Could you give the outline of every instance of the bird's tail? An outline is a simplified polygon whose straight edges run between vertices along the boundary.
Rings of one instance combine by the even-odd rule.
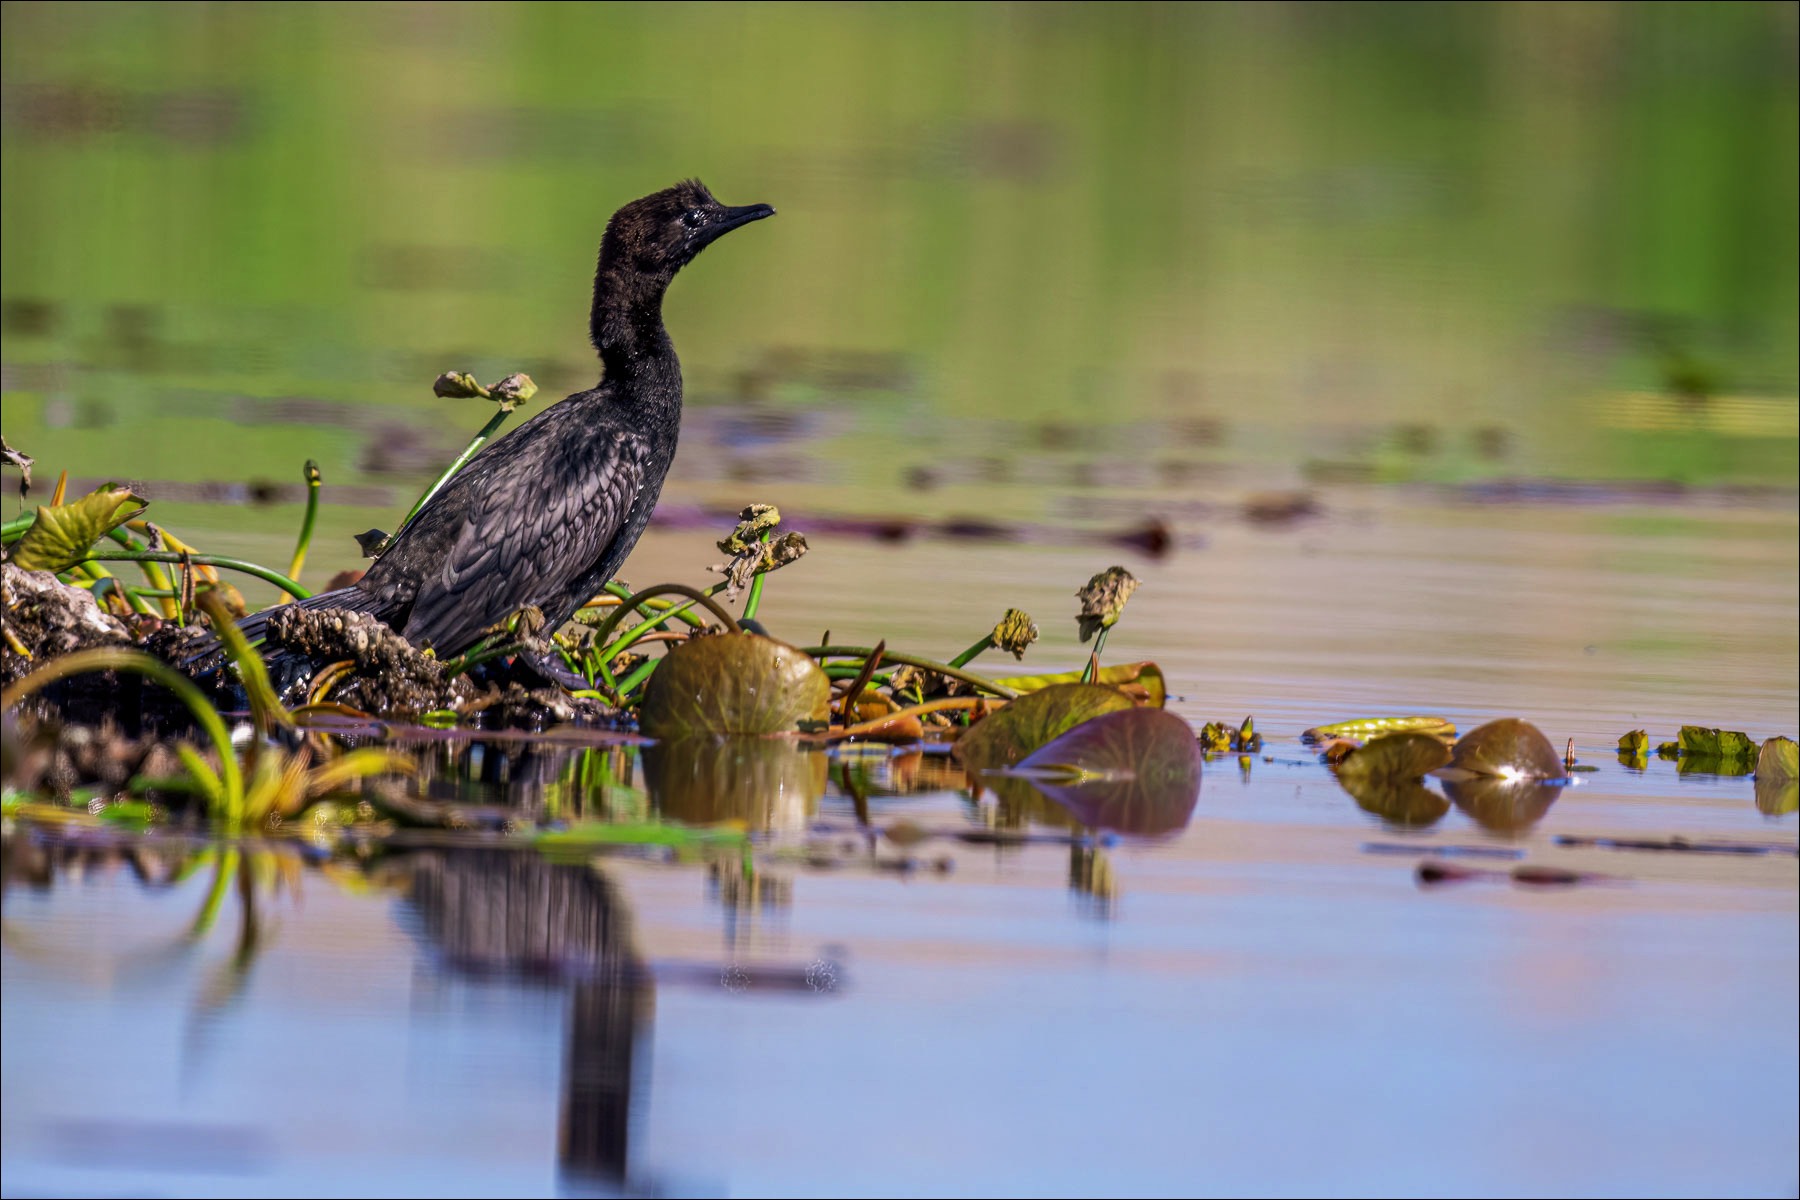
[[[289,606],[309,611],[336,609],[381,615],[385,601],[353,585],[292,602],[288,605],[277,605],[249,615],[237,621],[236,625],[252,643],[266,636],[268,621]],[[190,670],[222,649],[217,637],[210,637],[182,661],[182,666]],[[280,658],[281,651],[263,651],[265,659]]]

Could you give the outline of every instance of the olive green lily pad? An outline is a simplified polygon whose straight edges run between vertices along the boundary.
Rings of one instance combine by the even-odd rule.
[[[712,825],[728,821],[739,822],[756,833],[774,828],[801,828],[815,814],[826,787],[829,762],[823,750],[801,746],[784,739],[731,736],[689,735],[664,740],[642,749],[645,787],[661,816],[693,825]]]
[[[1432,716],[1402,716],[1353,719],[1312,728],[1301,733],[1301,741],[1310,744],[1317,744],[1339,739],[1363,740],[1396,733],[1421,733],[1443,738],[1454,738],[1457,732],[1453,723],[1444,718]]]
[[[1751,760],[1757,757],[1758,745],[1742,732],[1697,726],[1683,725],[1678,736],[1678,745],[1683,756],[1729,760]]]
[[[644,733],[660,738],[699,733],[730,734],[771,734],[796,731],[803,725],[827,721],[830,689],[829,679],[812,658],[791,646],[757,634],[739,633],[698,638],[677,644],[648,679],[639,722]]]
[[[32,526],[24,533],[13,552],[13,562],[22,569],[61,571],[85,559],[90,548],[110,531],[144,512],[149,502],[124,488],[102,488],[68,504],[38,507]]]
[[[1756,775],[1759,780],[1766,779],[1772,782],[1792,782],[1800,778],[1800,744],[1786,737],[1773,737],[1762,743],[1756,764]]]
[[[1165,705],[1167,693],[1166,680],[1156,662],[1142,661],[1133,663],[1102,666],[1091,682],[1123,689],[1136,700],[1140,690],[1144,698],[1138,702],[1161,708]],[[1069,672],[1001,678],[993,681],[1020,694],[1063,683],[1079,683],[1086,668]]]
[[[1082,825],[1137,836],[1157,836],[1183,829],[1191,818],[1201,786],[1202,757],[1191,728],[1180,717],[1154,708],[1130,708],[1101,715],[1070,729],[1021,761],[1011,773],[1028,776],[1038,790],[1072,814]]]
[[[969,770],[980,771],[1012,766],[1065,732],[1097,716],[1134,707],[1131,700],[1115,688],[1094,684],[1062,683],[1021,696],[976,724],[954,744],[954,754]]]
[[[1425,774],[1450,762],[1450,748],[1437,737],[1426,733],[1398,733],[1377,737],[1348,755],[1335,769],[1339,783],[1360,807],[1396,825],[1411,828],[1427,827],[1442,819],[1450,809],[1450,801],[1420,782]]]
[[[1567,773],[1563,759],[1542,732],[1528,722],[1515,718],[1507,718],[1484,724],[1465,735],[1455,744],[1451,762],[1453,766],[1480,775],[1497,776],[1509,779],[1562,779]]]
[[[1800,744],[1786,737],[1774,737],[1762,743],[1756,766],[1755,794],[1757,807],[1767,815],[1780,816],[1800,811]]]

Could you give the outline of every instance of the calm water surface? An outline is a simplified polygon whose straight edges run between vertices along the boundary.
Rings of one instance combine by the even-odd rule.
[[[1021,809],[934,779],[931,762],[877,752],[713,775],[698,789],[632,765],[628,782],[577,783],[575,748],[524,742],[428,753],[431,794],[543,813],[743,820],[758,832],[757,872],[627,854],[556,866],[529,855],[413,848],[311,868],[256,898],[258,945],[240,975],[238,908],[196,945],[183,941],[212,874],[149,888],[117,857],[11,840],[5,907],[3,1071],[6,1190],[13,1194],[585,1193],[1591,1193],[1792,1194],[1795,1185],[1797,944],[1795,819],[1760,813],[1751,780],[1622,767],[1608,749],[1624,729],[1713,720],[1763,736],[1795,728],[1794,513],[1786,510],[1446,506],[1377,495],[1300,529],[1232,532],[1154,565],[1111,645],[1119,657],[1157,655],[1188,719],[1258,717],[1267,757],[1213,759],[1189,823],[1166,839],[1076,838],[1048,801]],[[1048,630],[1027,661],[1075,661],[1068,594],[1090,550],[822,541],[815,554],[769,587],[770,628],[799,640],[823,620],[943,653],[1003,602],[1028,603]],[[1295,739],[1319,720],[1423,709],[1461,722],[1523,714],[1601,768],[1542,804],[1501,811],[1444,800],[1436,823],[1403,829],[1358,806]],[[1524,860],[1608,876],[1584,888],[1529,889],[1490,879],[1423,889],[1413,865],[1432,846],[1475,851],[1450,861],[1503,871]],[[1768,856],[1634,853],[1557,845],[1557,836],[1671,837],[1776,846]],[[841,779],[855,761],[878,829],[904,818],[939,836],[909,848],[862,840]],[[928,609],[880,600],[891,579],[984,580]],[[996,848],[948,836],[998,824],[1056,839]],[[681,532],[656,535],[641,553],[653,567],[693,550]],[[194,851],[169,844],[140,866],[154,879]]]
[[[0,379],[7,439],[80,488],[129,479],[165,525],[207,551],[287,563],[309,457],[327,482],[307,583],[360,564],[350,534],[393,523],[489,412],[428,396],[438,371],[532,372],[546,401],[594,382],[583,330],[594,245],[618,203],[698,173],[730,203],[773,202],[781,215],[714,248],[670,292],[690,400],[674,476],[626,578],[705,583],[734,510],[776,502],[814,549],[770,582],[762,617],[776,636],[954,655],[1016,604],[1044,629],[1021,670],[1075,667],[1074,589],[1115,561],[1144,580],[1106,653],[1160,662],[1184,719],[1258,722],[1267,757],[1214,759],[1191,815],[1158,841],[1073,830],[1053,803],[975,794],[931,757],[668,764],[560,741],[422,748],[432,796],[523,813],[745,822],[756,868],[625,853],[576,862],[412,844],[327,861],[261,846],[206,938],[187,938],[227,847],[68,845],[8,833],[0,965],[0,1189],[7,1194],[1796,1194],[1800,1067],[1795,815],[1765,816],[1750,780],[1620,766],[1618,734],[1720,724],[1760,738],[1800,731],[1800,452],[1794,6],[55,5],[7,5],[0,121]],[[1346,795],[1296,738],[1320,721],[1415,712],[1528,719],[1600,770],[1514,806],[1431,793],[1404,829]],[[1415,860],[1433,847],[1469,867],[1563,866],[1609,879],[1534,890],[1487,878],[1422,889]],[[1757,856],[1600,851],[1556,838],[1721,839],[1777,849]],[[935,836],[909,847],[859,834],[845,767],[881,830],[903,819]],[[1038,839],[1002,847],[956,838],[994,826]]]

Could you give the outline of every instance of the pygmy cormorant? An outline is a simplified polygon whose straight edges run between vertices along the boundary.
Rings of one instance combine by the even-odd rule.
[[[696,179],[626,204],[608,222],[599,252],[590,321],[591,338],[604,366],[600,384],[549,407],[480,453],[409,522],[355,584],[299,602],[306,609],[346,609],[373,614],[415,644],[447,657],[465,652],[496,624],[529,605],[540,609],[552,631],[611,580],[645,529],[676,451],[682,401],[681,369],[661,316],[664,295],[676,273],[719,236],[775,213],[767,204],[727,208]],[[240,621],[248,636],[258,637],[273,609]]]

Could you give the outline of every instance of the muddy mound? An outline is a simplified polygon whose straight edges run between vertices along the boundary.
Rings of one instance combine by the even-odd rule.
[[[0,598],[4,602],[5,647],[0,653],[0,685],[9,685],[41,663],[86,648],[110,645],[129,645],[134,641],[123,623],[100,610],[89,591],[64,584],[48,571],[26,571],[9,562],[0,565]]]
[[[476,691],[464,677],[447,678],[440,660],[415,648],[405,638],[371,615],[341,610],[308,611],[290,605],[276,612],[268,622],[264,652],[283,651],[307,657],[323,670],[343,661],[354,664],[339,682],[330,684],[324,698],[375,714],[419,713],[448,708],[462,708]]]

